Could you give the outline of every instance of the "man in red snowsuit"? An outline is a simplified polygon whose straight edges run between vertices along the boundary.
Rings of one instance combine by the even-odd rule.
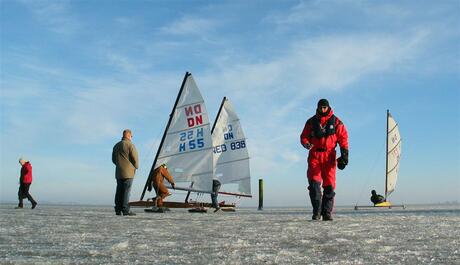
[[[319,220],[322,215],[323,220],[332,220],[332,212],[334,204],[334,200],[336,183],[336,166],[342,170],[348,163],[348,134],[344,124],[334,114],[326,99],[320,99],[317,106],[316,115],[308,119],[300,136],[301,145],[309,150],[307,176],[309,184],[308,188],[313,210],[312,220]],[[337,144],[340,146],[341,156],[336,161],[336,153],[335,149]],[[321,194],[321,184],[324,190],[323,194]]]
[[[26,198],[31,202],[32,206],[31,208],[33,209],[36,207],[37,203],[33,198],[29,192],[29,189],[32,183],[32,166],[30,162],[23,158],[19,158],[19,163],[21,164],[20,177],[19,182],[20,186],[18,192],[18,196],[19,202],[17,207],[15,208],[20,209],[24,208],[23,207],[23,199]]]

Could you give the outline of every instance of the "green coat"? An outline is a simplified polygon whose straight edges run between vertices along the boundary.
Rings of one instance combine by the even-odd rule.
[[[130,140],[124,138],[113,147],[112,157],[112,161],[116,166],[116,170],[115,175],[116,179],[129,179],[134,178],[135,172],[138,167],[138,154],[136,149],[134,145]]]

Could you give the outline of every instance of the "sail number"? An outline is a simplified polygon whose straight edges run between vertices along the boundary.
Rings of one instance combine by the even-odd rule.
[[[203,133],[203,128],[198,128],[200,129],[185,131],[187,132],[181,132],[179,135],[180,139],[179,148],[179,152],[183,152],[191,150],[203,148],[205,144],[203,136],[204,132]]]
[[[243,141],[233,142],[229,145],[231,146],[231,150],[239,149],[244,148],[246,147],[245,142],[245,140],[241,140]]]
[[[230,145],[230,149],[232,150],[236,150],[244,148],[246,148],[245,140],[240,140],[242,141],[231,142]],[[222,153],[228,151],[227,144],[223,144],[214,147],[213,150],[214,153]]]

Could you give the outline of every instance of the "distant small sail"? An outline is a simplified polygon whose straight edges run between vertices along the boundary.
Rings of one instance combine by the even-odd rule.
[[[387,129],[387,161],[386,184],[386,191],[385,196],[386,198],[394,191],[396,184],[398,176],[400,156],[401,156],[401,145],[402,143],[399,130],[398,125],[388,110],[387,119],[388,124]]]
[[[227,184],[237,184],[239,193],[246,195],[250,195],[251,191],[250,174],[249,157],[246,140],[240,121],[233,107],[228,99],[224,98],[215,121],[212,132],[215,173],[214,178],[219,180],[222,185]]]

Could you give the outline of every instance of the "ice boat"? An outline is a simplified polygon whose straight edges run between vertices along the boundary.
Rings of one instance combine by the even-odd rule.
[[[232,105],[228,99],[224,96],[211,131],[213,144],[214,179],[216,179],[222,184],[219,194],[228,195],[239,197],[252,197],[251,192],[251,183],[249,157],[246,140],[240,121]]]
[[[373,206],[361,206],[355,205],[355,211],[361,208],[378,207],[385,207],[389,208],[396,207],[400,207],[405,208],[405,205],[392,205],[389,200],[389,196],[395,189],[398,177],[399,169],[399,165],[401,153],[401,146],[402,142],[401,139],[398,125],[388,110],[387,111],[387,119],[386,142],[386,163],[385,186],[385,201],[381,203],[376,204]]]
[[[141,196],[139,201],[130,202],[130,206],[136,206],[145,207],[154,206],[154,200],[144,199],[149,182],[155,168],[165,163],[169,171],[174,178],[176,185],[175,190],[180,190],[189,192],[183,202],[165,201],[163,207],[174,208],[210,207],[209,203],[194,202],[189,200],[190,192],[203,193],[212,193],[212,179],[214,174],[213,151],[210,124],[205,104],[201,94],[191,74],[187,72],[184,78],[172,110],[149,174]],[[169,186],[170,192],[175,192]]]

